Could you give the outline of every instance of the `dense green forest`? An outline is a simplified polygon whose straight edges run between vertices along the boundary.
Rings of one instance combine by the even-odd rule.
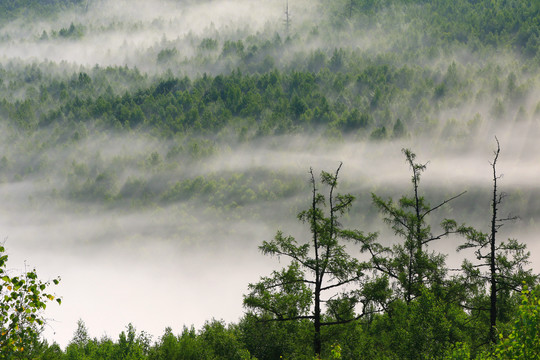
[[[534,359],[540,357],[540,296],[534,250],[540,212],[537,157],[540,128],[540,2],[517,0],[333,0],[273,2],[225,1],[20,0],[0,3],[0,213],[2,233],[10,238],[0,249],[0,359]],[[117,337],[102,329],[98,338],[91,335],[86,323],[104,322],[139,297],[153,296],[142,317],[160,317],[151,309],[171,307],[161,334],[134,327],[138,313]],[[165,299],[193,298],[198,292],[219,301],[233,291],[242,316],[226,321],[205,308],[205,323],[198,327],[177,316],[205,306],[176,310]],[[12,246],[20,253],[60,260],[52,281],[41,281],[36,270],[18,270],[6,262]],[[90,263],[104,271],[98,285],[81,275],[80,268]],[[184,263],[201,287],[193,288],[176,267],[161,268],[165,263]],[[71,324],[49,322],[49,309],[69,313]],[[114,292],[128,284],[139,290],[121,304]],[[110,313],[88,315],[87,308],[102,302]],[[106,272],[136,277],[145,265],[149,274],[132,281]],[[64,338],[58,342],[46,331],[57,327]],[[242,286],[227,285],[236,276]],[[83,286],[84,295],[72,293]]]

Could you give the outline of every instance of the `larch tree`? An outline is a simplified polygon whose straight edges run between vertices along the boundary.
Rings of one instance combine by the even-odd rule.
[[[454,233],[462,231],[461,227],[452,219],[444,219],[440,225],[440,230],[434,234],[428,220],[429,215],[451,201],[464,194],[464,192],[447,199],[432,207],[420,193],[420,178],[422,173],[426,168],[426,164],[415,163],[416,156],[410,149],[402,149],[412,173],[412,196],[402,196],[397,203],[390,198],[386,200],[372,193],[372,200],[384,217],[384,221],[388,224],[396,235],[404,240],[395,244],[391,247],[383,245],[372,238],[360,239],[362,252],[370,254],[373,271],[386,275],[394,283],[398,298],[405,300],[408,304],[422,293],[422,288],[441,285],[446,275],[445,258],[443,254],[429,251],[428,246],[434,242]]]
[[[272,241],[266,241],[259,247],[263,254],[291,259],[289,265],[280,271],[274,271],[270,277],[262,277],[258,283],[249,285],[249,294],[244,297],[244,306],[250,310],[263,322],[311,320],[314,328],[313,348],[316,356],[322,353],[321,327],[347,323],[362,317],[369,308],[363,305],[367,300],[360,291],[366,265],[348,254],[342,240],[347,238],[346,231],[339,222],[339,218],[349,211],[354,198],[351,194],[336,194],[341,164],[333,174],[322,171],[320,183],[328,188],[328,197],[324,196],[317,187],[318,183],[310,169],[310,181],[312,188],[311,207],[297,215],[300,220],[310,226],[311,239],[299,243],[291,236],[286,236],[279,230]],[[375,234],[363,235],[356,230],[357,237],[372,238]]]

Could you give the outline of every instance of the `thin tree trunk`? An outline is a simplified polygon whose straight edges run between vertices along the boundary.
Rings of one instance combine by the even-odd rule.
[[[318,280],[317,282],[315,292],[315,298],[314,321],[314,326],[315,330],[314,339],[314,351],[317,357],[320,355],[322,346],[321,343],[321,338],[320,334],[321,330],[321,317],[320,298],[321,286]]]
[[[321,300],[322,274],[319,258],[320,256],[319,251],[317,221],[316,184],[313,172],[310,170],[312,185],[313,185],[312,204],[312,223],[311,225],[312,229],[315,257],[315,280],[314,303],[314,351],[316,355],[320,355],[322,346],[320,334],[321,328],[321,309],[320,304]]]
[[[498,203],[497,190],[497,183],[496,164],[500,150],[499,143],[497,139],[497,148],[492,166],[493,172],[493,188],[492,211],[490,246],[490,340],[494,345],[497,340],[496,332],[497,310],[497,290],[496,267],[495,259],[496,247],[497,217],[497,207]]]

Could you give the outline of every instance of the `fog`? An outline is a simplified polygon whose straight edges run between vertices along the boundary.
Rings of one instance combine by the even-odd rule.
[[[194,200],[140,208],[121,205],[86,203],[67,198],[51,199],[51,192],[65,193],[61,177],[73,160],[60,149],[52,149],[46,157],[57,160],[29,181],[4,183],[0,187],[0,224],[10,256],[10,267],[35,266],[42,278],[62,277],[61,283],[54,291],[63,298],[62,306],[50,305],[46,313],[50,320],[45,336],[65,346],[71,338],[79,318],[84,320],[92,336],[99,337],[106,335],[115,338],[129,322],[157,338],[168,325],[178,332],[185,325],[199,327],[212,317],[234,323],[242,314],[242,296],[247,290],[247,285],[279,266],[277,261],[259,254],[257,248],[263,240],[270,240],[278,229],[304,240],[309,235],[293,215],[309,205],[309,191],[299,192],[291,198],[249,206],[224,215]],[[483,138],[465,151],[460,145],[436,144],[427,139],[419,144],[409,141],[376,143],[366,142],[324,144],[314,139],[298,136],[273,139],[254,148],[241,145],[206,160],[202,167],[180,167],[165,174],[172,178],[236,172],[248,173],[254,169],[285,172],[307,184],[309,166],[316,171],[334,169],[342,161],[342,191],[349,191],[358,197],[347,225],[361,230],[381,231],[381,241],[389,243],[395,241],[370,204],[370,191],[384,197],[410,194],[410,172],[400,151],[402,147],[410,147],[417,153],[419,162],[429,162],[421,181],[431,203],[436,204],[464,190],[470,191],[443,211],[444,215],[488,231],[490,212],[489,204],[492,181],[490,162],[496,145],[493,136]],[[532,264],[538,264],[540,247],[536,240],[538,205],[533,199],[538,197],[536,159],[526,154],[538,154],[538,145],[533,142],[525,149],[512,145],[516,141],[502,134],[499,138],[502,150],[498,165],[500,189],[509,194],[501,210],[502,214],[519,211],[521,221],[505,226],[499,237],[514,237],[527,244],[532,253]],[[75,154],[85,154],[89,160],[99,152],[105,167],[119,157],[136,157],[159,148],[154,142],[140,138],[114,137],[97,144],[90,141],[68,150]],[[459,266],[459,258],[454,252],[461,239],[447,239],[435,248],[449,254],[449,265]],[[134,174],[140,171],[135,167],[125,170]],[[108,149],[103,143],[116,144]],[[137,146],[124,146],[129,141]],[[470,205],[479,199],[481,204]]]
[[[60,13],[58,21],[27,24],[23,24],[21,20],[15,20],[2,29],[0,36],[5,39],[0,45],[0,62],[15,58],[28,61],[41,61],[45,60],[75,64],[91,67],[97,64],[101,66],[121,66],[138,67],[143,71],[155,73],[159,68],[156,63],[156,57],[161,49],[175,47],[179,49],[178,61],[195,56],[200,41],[205,37],[221,39],[242,38],[250,34],[260,33],[266,29],[280,29],[284,6],[280,1],[225,0],[192,2],[186,1],[99,1],[91,1],[87,12],[69,13]],[[295,2],[290,11],[295,13],[295,21],[299,21],[310,13],[311,6],[303,6],[301,2]],[[57,33],[62,29],[68,29],[72,23],[83,32],[80,37],[54,37],[52,33]],[[44,31],[47,37],[42,37]]]
[[[34,266],[42,279],[63,278],[53,291],[63,299],[62,305],[49,304],[46,315],[49,320],[44,337],[65,347],[69,342],[80,318],[85,322],[92,337],[117,337],[128,323],[158,339],[168,325],[178,334],[184,325],[198,327],[212,318],[235,322],[243,315],[242,300],[248,285],[281,265],[278,261],[259,254],[257,246],[273,237],[278,229],[304,240],[310,234],[296,219],[297,212],[309,206],[308,169],[332,171],[342,162],[340,191],[353,193],[357,199],[344,225],[366,231],[379,231],[383,243],[396,241],[370,202],[372,192],[384,198],[410,194],[410,173],[400,149],[411,148],[418,156],[419,162],[428,164],[420,184],[432,206],[464,191],[468,192],[443,208],[435,221],[446,216],[488,232],[492,183],[491,164],[498,137],[502,148],[498,162],[499,188],[507,194],[500,213],[518,215],[520,220],[505,225],[499,234],[500,239],[511,237],[527,243],[534,271],[540,271],[540,244],[536,238],[540,208],[538,184],[539,122],[537,109],[539,92],[538,75],[525,79],[518,70],[517,86],[523,86],[527,96],[495,122],[490,115],[494,96],[487,90],[489,74],[496,73],[504,80],[514,68],[515,56],[510,52],[494,58],[478,58],[466,49],[456,49],[454,53],[409,60],[409,64],[440,72],[441,80],[452,62],[457,62],[459,76],[484,79],[461,105],[437,109],[435,130],[429,136],[421,123],[403,138],[378,142],[361,135],[329,140],[324,132],[268,137],[242,144],[222,134],[209,142],[210,154],[197,159],[186,151],[175,154],[175,148],[189,149],[191,138],[162,139],[146,132],[107,132],[88,126],[88,135],[77,141],[57,140],[53,126],[30,134],[2,125],[0,136],[0,169],[0,232],[10,256],[9,267],[18,270]],[[329,56],[337,46],[374,56],[391,51],[403,56],[415,42],[401,43],[412,26],[404,19],[392,29],[390,24],[403,15],[394,9],[387,20],[365,25],[370,31],[354,32],[345,24],[342,31],[329,34],[314,2],[290,1],[293,29],[290,36],[298,42],[289,45],[283,25],[285,7],[283,1],[216,0],[212,1],[90,1],[88,11],[61,12],[56,19],[29,23],[17,18],[0,28],[0,64],[6,69],[24,69],[25,64],[37,64],[47,76],[65,79],[99,65],[137,67],[144,76],[179,75],[194,77],[205,72],[226,73],[237,66],[238,58],[220,56],[224,41],[244,40],[248,46],[251,35],[280,43],[280,48],[267,50],[281,68],[295,68],[294,61],[301,61],[319,47]],[[232,191],[228,194],[183,197],[174,192],[176,184],[199,177]],[[240,189],[261,185],[279,194],[254,201],[234,197],[236,183]],[[448,264],[456,268],[463,257],[454,253],[461,240],[453,237],[438,243],[436,249],[449,255]],[[10,93],[11,79],[4,78],[3,90],[9,100],[27,97],[24,83],[18,92]],[[53,35],[73,24],[82,29],[82,36],[70,39]],[[219,46],[202,52],[200,45],[204,38],[217,39]],[[158,62],[160,51],[173,48],[179,51],[167,61]],[[103,174],[108,187],[100,193],[95,189],[98,177]],[[515,121],[519,106],[523,107],[526,119]],[[444,130],[449,122],[459,130],[449,135]],[[476,130],[468,132],[473,119],[478,119]]]

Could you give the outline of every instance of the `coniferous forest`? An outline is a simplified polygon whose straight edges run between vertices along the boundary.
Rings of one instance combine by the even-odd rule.
[[[0,2],[0,234],[0,359],[127,359],[540,359],[539,215],[540,135],[540,2],[533,0],[199,0],[21,0]]]

